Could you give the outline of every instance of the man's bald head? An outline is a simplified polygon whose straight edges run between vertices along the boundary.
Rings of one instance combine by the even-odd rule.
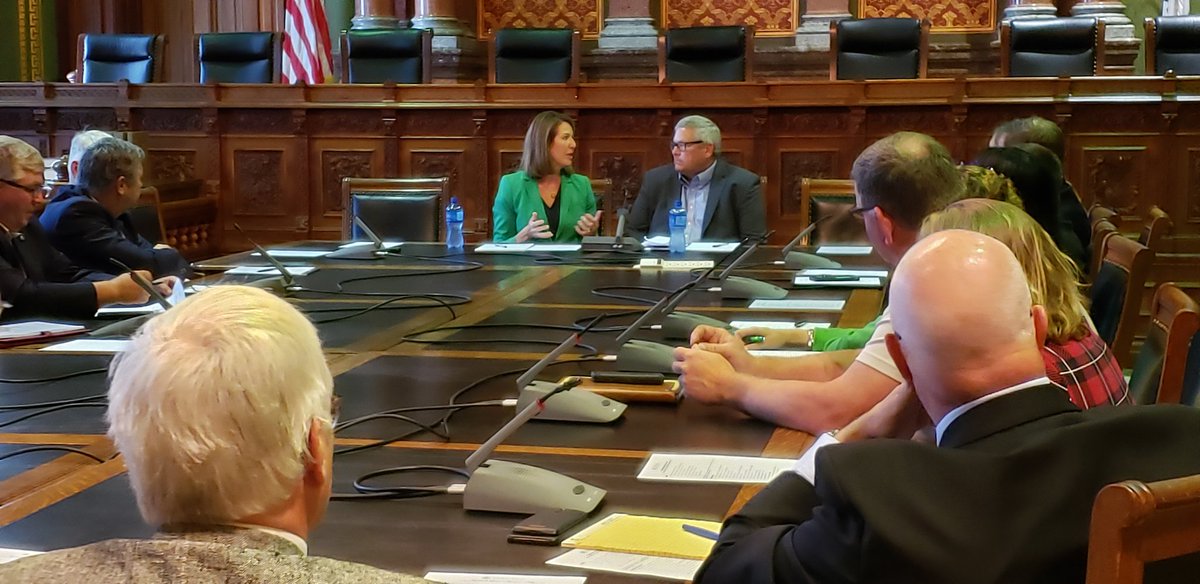
[[[1011,251],[997,240],[975,232],[952,230],[933,234],[914,245],[897,266],[891,289],[891,315],[899,350],[914,388],[935,421],[954,407],[1001,389],[1045,374],[1040,348],[1044,338],[1044,314],[1039,307],[1034,311],[1025,274]]]

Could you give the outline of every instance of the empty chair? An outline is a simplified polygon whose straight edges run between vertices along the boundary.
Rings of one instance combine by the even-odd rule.
[[[1093,281],[1099,272],[1102,262],[1107,238],[1117,234],[1118,232],[1115,226],[1108,221],[1103,219],[1097,221],[1092,224],[1091,250],[1091,260],[1087,270],[1087,275],[1089,280]]]
[[[1088,542],[1086,584],[1134,584],[1162,582],[1195,582],[1196,569],[1200,569],[1200,485],[1200,474],[1149,483],[1131,480],[1105,486],[1094,499]],[[1164,449],[1175,445],[1163,444]]]
[[[165,235],[161,213],[159,192],[156,187],[142,187],[138,205],[129,210],[130,217],[136,232],[142,237],[153,244],[163,243]]]
[[[1143,291],[1155,253],[1146,247],[1119,234],[1114,234],[1105,240],[1101,267],[1092,285],[1090,314],[1099,334],[1109,345],[1119,363],[1124,367],[1130,367],[1129,356]]]
[[[386,241],[440,241],[445,206],[448,202],[448,177],[434,178],[345,178],[342,183],[343,199],[343,211],[342,232],[345,239],[360,240],[367,237],[353,222],[354,217],[360,217],[375,234]]]
[[[843,80],[925,78],[927,69],[928,39],[930,25],[929,21],[904,18],[870,18],[866,19],[846,19],[830,23],[830,80]]]
[[[806,245],[814,245],[841,243],[868,243],[864,223],[849,213],[855,206],[854,185],[851,179],[817,179],[803,178],[801,182],[800,203],[800,215],[809,224],[822,221],[808,237]]]
[[[713,26],[707,27],[673,28],[667,30],[664,36],[659,38],[659,82],[733,82],[750,81],[752,77],[753,46],[754,28],[746,26]]]
[[[1163,210],[1156,206],[1152,206],[1148,213],[1149,217],[1145,223],[1142,230],[1139,235],[1138,242],[1157,252],[1160,251],[1159,247],[1163,239],[1170,231],[1172,227],[1172,223],[1169,217]]]
[[[1130,379],[1130,390],[1136,404],[1179,403],[1183,392],[1184,377],[1192,339],[1200,329],[1200,306],[1173,283],[1163,283],[1157,290],[1151,305],[1150,324],[1146,339],[1135,362]]]
[[[208,33],[197,35],[198,79],[200,83],[273,83],[279,81],[280,37],[273,32],[235,32],[231,33]]]
[[[1015,77],[1039,77],[1088,76],[1101,74],[1104,66],[1104,21],[1084,18],[1018,19],[1003,23],[1001,30],[1001,75]]]
[[[1149,74],[1161,76],[1172,70],[1176,75],[1200,75],[1200,16],[1171,16],[1167,17],[1146,18],[1144,22],[1145,30],[1145,71]]]
[[[1115,211],[1099,204],[1093,204],[1088,211],[1089,220],[1093,225],[1100,220],[1106,220],[1111,223],[1114,227],[1120,227],[1122,224],[1122,216]]]
[[[132,83],[150,83],[161,79],[163,37],[159,35],[135,34],[81,34],[78,38],[78,69],[81,83],[109,83],[126,80]]]
[[[495,31],[489,46],[489,81],[493,83],[577,83],[579,78],[580,34],[572,29],[544,29],[526,28],[522,29],[502,29]]]
[[[374,30],[347,30],[342,37],[342,59],[343,81],[349,83],[382,83],[391,82],[405,84],[431,83],[432,79],[431,57],[432,53],[432,31],[428,29],[378,29]]]

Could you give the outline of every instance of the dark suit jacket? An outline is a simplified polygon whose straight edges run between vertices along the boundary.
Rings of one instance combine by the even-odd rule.
[[[759,176],[718,158],[709,189],[706,206],[702,239],[714,241],[736,241],[748,237],[760,237],[766,233],[765,208]],[[652,169],[646,173],[626,225],[628,235],[639,238],[649,235],[669,235],[668,213],[682,193],[678,172],[669,164]]]
[[[38,316],[74,318],[90,318],[98,308],[93,282],[111,279],[111,275],[82,269],[74,265],[60,252],[50,245],[38,221],[32,219],[20,233],[10,238],[7,234],[0,233],[0,298],[14,306],[3,313],[5,319]]]
[[[97,202],[76,186],[71,185],[60,190],[41,215],[40,221],[52,244],[79,266],[112,274],[120,274],[124,271],[112,263],[109,258],[114,258],[134,269],[149,270],[156,278],[168,275],[186,276],[191,273],[189,263],[175,249],[155,249],[153,244],[138,234],[128,213],[114,217]]]
[[[1085,262],[1091,257],[1091,228],[1087,213],[1080,202],[1072,185],[1064,179],[1059,191],[1059,202],[1058,209],[1060,230],[1064,233],[1068,232],[1073,234],[1080,245],[1080,253]],[[1086,271],[1087,262],[1079,266],[1081,270]],[[1071,251],[1063,250],[1066,254],[1071,255]],[[1073,257],[1077,262],[1079,258]]]
[[[699,583],[844,583],[873,582],[937,584],[1006,583],[1083,583],[1090,514],[1094,497],[1104,485],[1130,479],[1154,481],[1200,473],[1200,410],[1183,406],[1146,406],[1078,411],[1060,388],[1046,385],[1003,396],[969,410],[949,426],[939,447],[899,440],[874,440],[830,446],[816,454],[816,488],[794,473],[784,473],[725,523],[720,539],[695,581]]]

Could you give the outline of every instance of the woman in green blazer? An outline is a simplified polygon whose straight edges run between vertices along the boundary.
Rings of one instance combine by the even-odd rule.
[[[601,220],[588,177],[573,172],[571,165],[576,145],[572,120],[561,113],[549,111],[538,114],[529,126],[525,138],[520,170],[501,177],[493,208],[494,241],[506,243],[533,241],[578,242],[583,236],[595,234]]]

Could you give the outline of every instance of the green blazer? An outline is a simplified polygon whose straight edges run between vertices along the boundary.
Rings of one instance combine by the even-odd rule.
[[[498,242],[512,242],[517,234],[529,221],[535,211],[543,220],[548,213],[538,191],[537,181],[520,170],[501,177],[493,206],[493,241]],[[596,203],[589,178],[579,173],[569,174],[563,173],[559,196],[560,219],[559,228],[549,241],[560,242],[578,242],[582,237],[575,232],[574,226],[584,213],[596,214]]]

